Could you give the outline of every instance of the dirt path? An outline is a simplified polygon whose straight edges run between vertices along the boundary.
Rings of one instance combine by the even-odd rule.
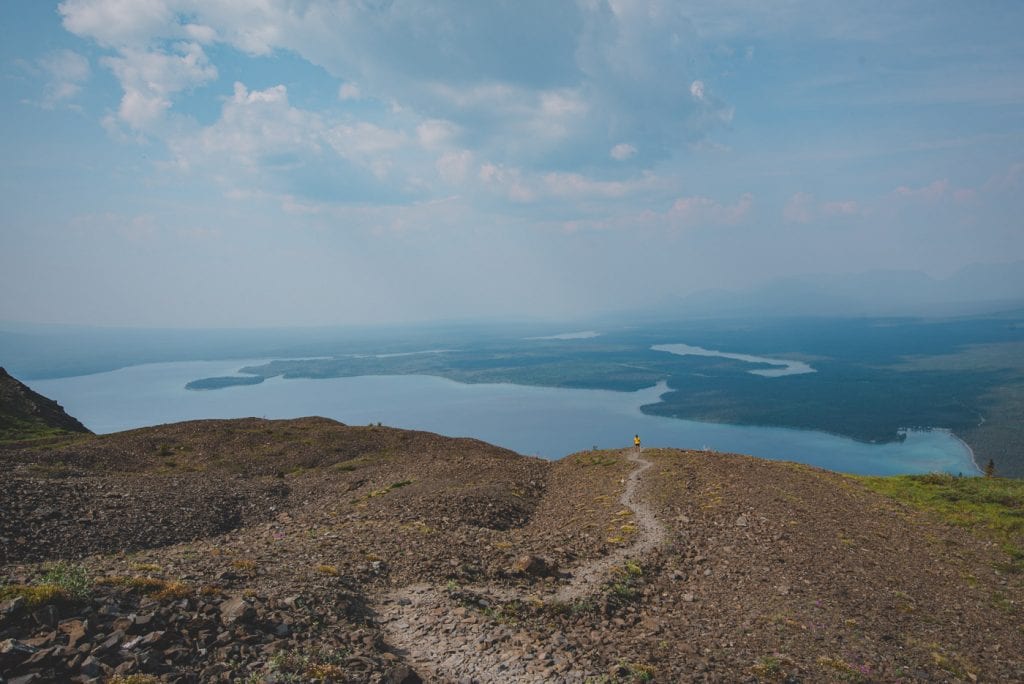
[[[561,633],[537,636],[508,625],[495,624],[477,611],[460,606],[445,588],[418,583],[390,592],[380,599],[377,606],[378,620],[390,645],[427,681],[478,682],[516,681],[541,682],[556,678],[562,681],[582,682],[589,673],[585,664],[575,661],[575,650],[565,648],[567,641]],[[628,560],[643,557],[663,541],[664,530],[648,505],[639,500],[638,491],[643,475],[652,465],[639,450],[629,449],[623,452],[637,465],[628,477],[619,502],[632,511],[637,531],[633,542],[606,556],[573,568],[571,580],[556,591],[543,597],[496,585],[466,586],[466,592],[484,599],[490,607],[516,600],[543,599],[547,602],[571,602],[594,593]]]

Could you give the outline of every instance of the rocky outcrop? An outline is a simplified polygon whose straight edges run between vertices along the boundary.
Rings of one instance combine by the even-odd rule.
[[[27,386],[8,374],[4,368],[0,367],[0,440],[12,440],[50,435],[61,432],[80,433],[90,433],[90,431],[76,419],[67,414],[58,403],[33,391]]]

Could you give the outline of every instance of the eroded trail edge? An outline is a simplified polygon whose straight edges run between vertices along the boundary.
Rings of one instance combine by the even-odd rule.
[[[378,619],[388,644],[410,664],[418,675],[430,681],[496,682],[503,681],[543,682],[555,679],[579,683],[592,674],[586,664],[576,661],[576,649],[568,648],[569,642],[562,633],[538,634],[490,619],[486,614],[465,608],[446,588],[425,584],[417,584],[398,589],[379,597],[376,607]],[[633,512],[633,522],[637,530],[632,542],[607,555],[572,568],[570,580],[553,591],[519,589],[495,584],[464,587],[466,593],[482,598],[489,608],[495,608],[517,600],[564,604],[583,599],[599,591],[627,561],[642,558],[663,542],[665,531],[648,504],[640,500],[639,491],[644,475],[654,465],[644,457],[642,450],[629,449],[622,452],[637,466],[629,473],[619,502]]]

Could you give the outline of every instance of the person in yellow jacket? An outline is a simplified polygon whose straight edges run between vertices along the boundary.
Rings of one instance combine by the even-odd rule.
[[[639,451],[641,447],[641,441],[638,435],[638,434],[634,436],[634,447],[636,451]]]

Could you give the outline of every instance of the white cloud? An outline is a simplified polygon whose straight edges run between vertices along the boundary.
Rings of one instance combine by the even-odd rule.
[[[837,201],[825,202],[821,204],[821,210],[824,215],[829,216],[851,216],[857,214],[859,210],[859,203],[852,200],[846,200],[842,201]]]
[[[58,6],[65,28],[78,35],[91,37],[101,44],[108,47],[144,46],[149,43],[153,36],[163,34],[169,26],[178,26],[174,19],[174,14],[163,0],[66,0]]]
[[[792,223],[807,223],[811,221],[814,215],[814,197],[808,193],[798,192],[789,198],[783,209],[783,216],[786,221]]]
[[[437,159],[435,163],[435,167],[443,180],[451,184],[461,184],[466,180],[470,168],[473,162],[473,153],[468,150],[455,151],[447,152]]]
[[[325,135],[326,142],[342,157],[370,170],[378,178],[383,178],[389,175],[393,165],[390,153],[397,151],[407,145],[407,136],[402,132],[384,128],[368,122],[342,123],[332,127]]]
[[[276,202],[290,214],[309,214],[308,208],[334,204],[339,205],[415,196],[431,190],[431,182],[440,185],[442,169],[450,181],[459,177],[459,164],[468,165],[469,160],[445,159],[442,165],[437,159],[437,152],[415,144],[415,132],[365,121],[345,119],[292,105],[286,85],[250,90],[243,83],[235,83],[233,93],[223,104],[220,118],[214,124],[196,129],[187,126],[167,139],[177,169],[184,173],[202,173],[224,186],[225,196],[234,200],[260,196]]]
[[[641,148],[653,159],[670,155],[680,141],[692,142],[694,129],[720,125],[732,115],[692,74],[697,46],[685,12],[670,3],[571,4],[554,9],[561,21],[545,23],[545,9],[536,16],[492,8],[478,11],[443,3],[417,9],[401,3],[374,6],[309,0],[296,4],[266,0],[252,3],[186,0],[68,0],[60,6],[66,28],[116,52],[102,60],[124,89],[117,117],[131,131],[153,138],[162,135],[180,169],[203,167],[221,181],[241,171],[243,190],[259,190],[258,182],[283,182],[279,175],[307,166],[308,174],[295,176],[286,189],[262,187],[276,197],[289,193],[300,198],[304,182],[328,192],[337,186],[324,178],[366,171],[396,196],[411,189],[416,197],[451,192],[451,186],[471,183],[490,190],[479,202],[496,196],[519,203],[543,200],[611,200],[653,187],[652,176],[616,178]],[[175,115],[178,95],[218,78],[213,45],[226,45],[256,56],[288,50],[339,79],[337,99],[350,102],[372,92],[374,106],[347,108],[352,112],[372,111],[365,122],[342,117],[336,109],[312,110],[291,106],[285,86],[251,90],[239,83],[223,107],[220,120],[208,127]],[[494,41],[509,39],[509,46],[527,44],[513,39],[519,33],[530,36],[530,60],[517,60],[516,47],[503,48],[504,59],[493,60]],[[542,70],[529,66],[550,43],[553,49]],[[436,51],[439,35],[451,49]],[[350,197],[364,186],[348,183]]]
[[[191,40],[203,44],[210,44],[216,41],[218,37],[216,30],[209,26],[198,24],[187,24],[183,26],[183,33]]]
[[[612,147],[610,151],[610,157],[616,160],[621,161],[631,158],[637,153],[637,149],[632,145],[625,143],[619,143]]]
[[[951,192],[951,187],[950,182],[946,179],[941,179],[919,188],[913,188],[906,186],[900,186],[894,191],[896,195],[901,197],[929,201],[933,201],[941,199],[946,196]]]
[[[358,84],[351,82],[346,82],[339,87],[338,94],[338,98],[341,100],[357,100],[361,98],[361,92]]]
[[[619,181],[606,181],[592,179],[577,173],[559,173],[546,173],[541,179],[541,185],[546,195],[561,198],[581,198],[592,197],[610,199],[624,197],[639,190],[652,187],[659,182],[657,178],[649,174],[635,180]]]
[[[536,194],[523,181],[521,171],[515,168],[509,168],[489,162],[481,165],[478,175],[479,179],[485,184],[497,188],[511,200],[521,203],[531,202],[536,198]]]
[[[124,48],[118,57],[106,57],[101,60],[111,69],[120,82],[123,89],[123,95],[118,114],[120,119],[136,130],[144,130],[159,119],[165,111],[170,109],[172,95],[217,78],[217,68],[210,64],[202,47],[197,43],[180,42],[174,46],[175,53],[140,50],[133,48]]]
[[[591,107],[580,90],[566,88],[537,90],[504,83],[490,82],[467,87],[456,86],[446,83],[434,83],[429,88],[430,94],[445,107],[450,109],[449,119],[456,123],[463,121],[471,122],[476,133],[486,136],[483,142],[501,148],[506,155],[510,152],[508,141],[515,138],[515,149],[527,156],[534,150],[551,148],[586,129],[585,122]]]
[[[789,223],[806,224],[823,217],[825,218],[846,217],[857,215],[861,212],[860,203],[854,200],[839,200],[819,202],[814,195],[804,192],[796,192],[789,198],[783,208],[783,219]]]
[[[398,149],[407,143],[407,138],[402,132],[389,129],[367,122],[350,123],[340,124],[331,128],[326,137],[332,147],[344,157],[354,159],[373,155],[379,153]]]
[[[267,165],[282,167],[298,161],[300,155],[318,155],[322,150],[322,140],[326,127],[321,118],[315,114],[292,107],[289,103],[286,86],[280,85],[262,90],[248,90],[244,84],[235,82],[232,96],[224,102],[220,119],[194,136],[182,137],[170,142],[180,168],[189,168],[195,165],[205,165],[220,169],[232,167],[258,173]]]
[[[457,127],[449,121],[434,119],[430,119],[419,124],[416,129],[417,137],[420,143],[424,147],[434,149],[448,145],[453,139],[457,132]]]
[[[61,50],[47,54],[39,60],[38,64],[47,74],[49,81],[44,88],[43,99],[41,103],[44,108],[52,108],[60,103],[76,96],[81,90],[82,84],[89,79],[91,72],[89,62],[84,56],[69,50]]]
[[[395,106],[393,113],[410,113],[422,119],[443,119],[474,134],[473,151],[481,158],[501,159],[508,166],[564,168],[566,156],[590,156],[585,150],[606,149],[622,138],[655,156],[668,156],[678,143],[731,120],[731,109],[697,90],[692,70],[700,48],[686,9],[673,3],[594,2],[542,4],[527,14],[511,6],[468,7],[460,3],[339,3],[327,0],[237,2],[226,0],[66,0],[59,6],[66,29],[126,55],[141,53],[167,54],[174,40],[201,47],[222,43],[252,55],[267,55],[277,50],[292,52],[343,81],[336,96],[343,100],[360,99],[366,91]],[[174,94],[185,89],[153,87],[120,76],[125,92],[119,117],[137,130],[148,126],[174,107]],[[193,80],[188,87],[216,77],[208,74]],[[437,51],[438,40],[448,47]],[[624,159],[610,156],[608,163]]]
[[[560,229],[570,233],[586,230],[609,231],[679,231],[704,228],[739,225],[747,219],[753,208],[753,193],[744,193],[732,204],[725,204],[706,196],[679,197],[666,211],[646,209],[639,211],[627,211],[605,218],[582,218],[559,222]]]
[[[675,201],[667,214],[668,222],[675,227],[682,227],[702,225],[736,225],[745,219],[751,210],[753,203],[753,195],[745,192],[733,205],[725,205],[705,196],[697,196],[680,198]]]

